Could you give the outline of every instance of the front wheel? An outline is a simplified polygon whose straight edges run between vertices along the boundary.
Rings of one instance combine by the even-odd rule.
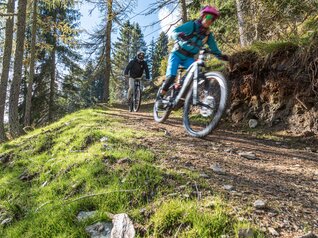
[[[132,94],[128,100],[128,108],[129,112],[132,112],[133,110],[134,105],[132,104],[134,104],[133,101],[133,96]]]
[[[134,96],[133,99],[133,109],[136,113],[139,110],[141,102],[141,90],[140,86],[138,86],[135,88],[135,92],[133,96]]]
[[[225,78],[221,73],[217,72],[212,72],[205,74],[205,78],[199,80],[197,90],[197,100],[193,100],[193,90],[190,90],[187,96],[184,107],[183,120],[184,126],[187,131],[191,136],[198,137],[204,137],[208,135],[214,129],[215,129],[223,114],[226,108],[228,99],[228,87],[227,82]]]
[[[158,91],[156,97],[156,101],[155,101],[153,110],[154,120],[159,123],[163,123],[168,118],[170,114],[172,109],[171,108],[168,104],[168,103],[173,95],[173,90],[171,86],[164,98],[159,98],[159,96],[163,86],[161,86]]]

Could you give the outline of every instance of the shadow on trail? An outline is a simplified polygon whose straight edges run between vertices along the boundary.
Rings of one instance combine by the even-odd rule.
[[[239,150],[245,151],[251,151],[264,157],[277,156],[287,157],[291,159],[294,158],[310,161],[318,164],[318,154],[311,152],[302,150],[300,151],[294,148],[286,142],[280,142],[280,144],[275,144],[278,142],[270,140],[259,139],[247,134],[241,134],[233,129],[229,128],[223,129],[221,123],[220,129],[214,130],[211,134],[204,138],[200,139],[194,138],[188,135],[187,134],[183,126],[182,118],[173,116],[169,117],[165,123],[156,123],[153,118],[152,111],[148,111],[153,108],[153,103],[143,104],[139,112],[129,112],[126,106],[121,105],[121,108],[117,107],[113,109],[119,113],[107,111],[107,114],[113,116],[122,118],[130,122],[126,124],[134,124],[143,123],[143,129],[147,129],[154,130],[156,127],[158,131],[170,131],[173,127],[173,139],[175,143],[182,142],[185,144],[192,144],[199,147],[203,145],[207,146],[206,142],[217,143],[223,143],[226,148],[232,147]],[[204,148],[200,148],[201,151]],[[203,150],[209,150],[207,148]]]
[[[273,141],[257,139],[251,136],[245,135],[239,135],[234,132],[230,131],[216,130],[211,134],[207,137],[202,140],[214,142],[217,141],[219,142],[228,143],[228,147],[231,147],[232,144],[237,144],[236,148],[245,151],[252,151],[256,153],[260,153],[266,155],[270,155],[281,156],[285,157],[294,158],[311,161],[317,163],[318,163],[318,154],[316,153],[302,150],[300,151],[294,148],[286,143],[281,144],[277,144]]]

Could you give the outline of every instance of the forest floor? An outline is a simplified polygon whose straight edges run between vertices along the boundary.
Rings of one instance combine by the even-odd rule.
[[[274,237],[298,237],[309,231],[318,234],[318,137],[305,138],[288,136],[283,132],[274,132],[270,129],[248,129],[224,122],[210,135],[203,139],[194,138],[188,135],[183,127],[181,117],[172,115],[165,124],[158,124],[153,120],[151,104],[141,106],[140,112],[130,114],[125,106],[117,106],[107,113],[123,119],[125,124],[133,129],[144,130],[159,135],[151,138],[137,138],[138,142],[155,153],[158,163],[164,167],[176,170],[188,169],[198,173],[205,179],[208,186],[214,193],[220,194],[230,202],[237,216],[247,219]],[[265,208],[256,209],[254,204],[258,199],[266,203]],[[242,153],[250,153],[256,155],[251,157],[242,155]],[[206,194],[203,187],[202,195]]]

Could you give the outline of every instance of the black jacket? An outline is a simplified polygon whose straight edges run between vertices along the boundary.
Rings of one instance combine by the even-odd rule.
[[[127,66],[124,72],[125,75],[128,75],[133,78],[138,78],[142,76],[143,72],[144,70],[146,74],[146,79],[150,79],[149,75],[149,71],[147,63],[144,61],[138,61],[138,59],[136,58],[132,60],[131,60]]]

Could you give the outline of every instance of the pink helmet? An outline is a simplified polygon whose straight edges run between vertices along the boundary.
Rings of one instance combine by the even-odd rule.
[[[200,15],[201,17],[206,14],[212,14],[214,16],[214,20],[218,18],[220,15],[219,11],[215,8],[211,6],[206,6],[202,8],[200,12]]]

